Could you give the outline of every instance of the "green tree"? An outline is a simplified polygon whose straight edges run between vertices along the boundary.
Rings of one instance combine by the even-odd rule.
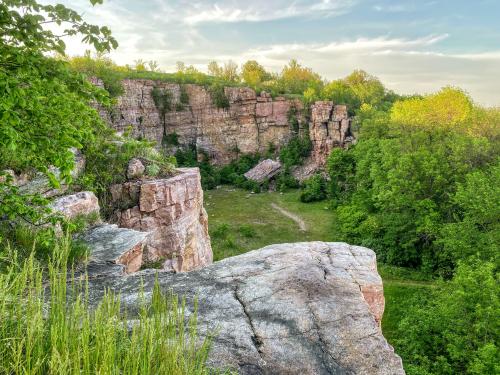
[[[283,69],[280,76],[280,83],[284,92],[291,94],[303,94],[309,87],[315,88],[319,91],[323,83],[320,76],[309,68],[301,66],[296,60],[291,60]]]
[[[270,75],[264,68],[264,67],[254,60],[249,60],[242,66],[241,75],[244,82],[248,85],[254,88],[258,86],[263,82],[270,79]]]
[[[85,142],[89,142],[104,128],[97,112],[89,105],[93,100],[106,104],[104,92],[96,88],[81,75],[71,70],[65,61],[48,57],[44,54],[48,52],[64,53],[65,46],[62,36],[81,34],[83,42],[91,44],[99,51],[109,50],[118,46],[108,28],[91,25],[83,21],[78,13],[61,5],[42,5],[33,0],[4,0],[0,5],[0,150],[1,168],[12,168],[18,170],[33,169],[46,173],[56,187],[60,182],[49,169],[51,165],[59,169],[61,179],[70,181],[74,161],[70,148],[81,148]],[[7,215],[12,218],[19,215],[35,221],[39,218],[37,206],[44,201],[38,197],[22,196],[9,178],[0,181],[0,215]],[[64,29],[62,35],[57,35],[43,27],[49,24],[61,25]],[[92,0],[92,5],[102,1]]]
[[[500,298],[500,281],[496,264],[471,259],[458,265],[456,274],[451,282],[443,284],[432,293],[427,300],[413,308],[399,326],[399,338],[395,348],[403,357],[407,373],[411,375],[450,375],[455,374],[492,375],[500,373],[500,349],[498,345],[500,338]]]

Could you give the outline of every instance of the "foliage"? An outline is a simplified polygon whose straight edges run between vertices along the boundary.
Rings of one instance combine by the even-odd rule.
[[[497,374],[500,370],[500,350],[498,346],[500,338],[500,323],[497,318],[500,314],[500,286],[497,268],[495,264],[475,259],[459,263],[456,273],[451,282],[444,284],[430,295],[428,299],[412,308],[400,325],[396,348],[406,361],[407,374],[441,374]]]
[[[121,81],[121,76],[120,71],[122,68],[117,65],[108,57],[102,53],[96,53],[92,58],[90,50],[87,50],[83,56],[65,57],[64,60],[68,62],[71,68],[77,72],[85,74],[90,77],[96,77],[101,80],[105,89],[109,94],[109,96],[113,98],[123,94],[123,87]]]
[[[327,195],[326,192],[326,182],[324,178],[321,174],[316,174],[310,177],[303,182],[303,187],[301,191],[300,198],[301,202],[307,203],[315,201],[320,201],[325,199]]]
[[[231,82],[239,82],[240,78],[239,77],[237,64],[230,60],[225,63],[221,68],[216,61],[209,62],[208,66],[208,70],[209,74],[224,81]]]
[[[280,150],[280,160],[286,170],[293,166],[301,165],[304,159],[309,155],[312,148],[312,144],[307,133],[303,137],[296,135],[292,137],[290,141],[284,146]]]
[[[301,66],[296,60],[291,60],[283,69],[279,78],[279,83],[284,93],[299,93],[301,94],[309,88],[321,88],[323,84],[320,76],[309,68]]]
[[[87,158],[85,172],[77,179],[76,183],[81,189],[94,191],[98,197],[105,217],[110,214],[111,202],[109,188],[111,185],[125,182],[127,179],[126,173],[129,161],[133,158],[138,158],[145,162],[147,167],[155,164],[156,174],[168,175],[172,172],[176,162],[174,157],[168,157],[154,149],[152,142],[138,140],[127,138],[123,138],[109,139],[109,136],[101,138],[97,142],[87,145],[83,150]],[[153,172],[150,166],[150,172]]]
[[[259,87],[261,83],[270,79],[271,75],[266,71],[264,67],[254,60],[248,60],[242,67],[241,76],[244,83],[253,88]]]
[[[159,111],[163,119],[166,113],[172,110],[172,104],[173,96],[171,92],[167,89],[161,89],[157,87],[154,87],[151,92],[152,97],[156,107]]]
[[[160,373],[177,374],[211,374],[205,363],[212,342],[210,336],[201,342],[197,336],[196,303],[194,312],[187,320],[185,312],[185,302],[172,293],[164,295],[156,281],[150,302],[146,302],[145,294],[140,293],[137,319],[131,327],[125,312],[121,311],[119,297],[107,291],[95,309],[90,307],[86,282],[67,276],[69,244],[66,236],[66,241],[55,247],[48,266],[48,279],[46,281],[43,268],[32,256],[20,264],[13,255],[12,264],[5,273],[0,274],[0,314],[2,321],[0,328],[0,372],[7,374],[97,374],[156,374]]]
[[[213,103],[217,108],[222,109],[228,109],[230,105],[229,100],[225,93],[224,87],[223,85],[215,84],[210,87],[210,92],[212,99]]]
[[[471,249],[456,247],[457,251],[450,250],[460,243],[459,235],[450,235],[452,228],[458,229],[453,223],[462,222],[461,217],[465,218],[467,209],[456,195],[461,186],[468,180],[474,178],[469,175],[485,170],[495,163],[499,142],[479,135],[470,136],[461,124],[472,124],[474,109],[470,110],[471,115],[464,120],[462,111],[443,112],[443,118],[430,126],[423,107],[419,105],[413,117],[410,112],[414,107],[415,99],[409,99],[408,108],[404,101],[395,105],[390,118],[373,109],[364,108],[359,141],[355,147],[345,153],[351,155],[337,159],[332,170],[344,175],[332,177],[333,190],[338,189],[339,178],[348,181],[347,189],[337,210],[339,231],[343,234],[343,238],[375,249],[380,259],[391,264],[423,268],[430,272],[437,272],[444,276],[449,277],[457,260],[471,253]],[[461,225],[476,234],[474,244],[485,244],[483,258],[488,259],[495,250],[499,239],[493,235],[497,222],[486,221],[484,227],[479,224],[482,219],[478,216],[479,226],[471,225],[470,216]],[[442,93],[448,99],[443,102],[440,93],[421,99],[429,102],[426,106],[431,113],[441,103],[450,104],[450,90],[445,88]],[[422,123],[406,123],[396,114],[405,113],[408,119],[422,119]],[[477,204],[487,210],[492,204],[490,200],[476,200]],[[454,90],[455,101],[462,103],[463,93]],[[489,177],[491,184],[498,184],[496,172]],[[494,190],[487,193],[495,194]]]
[[[96,134],[103,125],[97,113],[89,104],[94,100],[105,105],[107,101],[103,92],[86,81],[83,76],[72,71],[64,61],[46,57],[49,52],[64,53],[65,45],[61,38],[49,30],[44,29],[44,25],[56,24],[63,28],[65,35],[81,35],[84,42],[91,43],[99,52],[118,46],[108,28],[87,24],[76,12],[61,5],[42,5],[33,0],[5,0],[0,5],[0,120],[0,169],[12,168],[18,170],[34,169],[46,173],[54,187],[59,187],[58,177],[48,169],[50,165],[59,168],[61,179],[70,182],[74,159],[70,148],[80,148],[94,139]],[[20,216],[32,222],[38,222],[44,214],[37,211],[45,202],[39,197],[23,196],[12,184],[10,179],[4,179],[0,183],[0,216]],[[93,4],[101,1],[92,0]]]
[[[333,206],[337,206],[340,202],[344,202],[352,193],[355,189],[355,159],[352,151],[339,148],[334,148],[330,154],[327,161],[327,172],[330,179],[327,186],[328,192],[328,197],[331,199]]]
[[[179,135],[174,131],[173,133],[169,133],[165,135],[162,141],[162,143],[168,145],[177,146],[180,144],[179,141]]]
[[[362,105],[366,104],[379,109],[388,109],[397,98],[392,92],[387,91],[379,79],[361,70],[356,70],[352,73],[343,79],[333,81],[325,85],[321,92],[320,96],[325,100],[330,100],[337,104],[347,105],[350,114],[353,115],[360,109]]]
[[[180,88],[180,103],[184,105],[188,105],[189,103],[189,96],[186,89],[184,85],[181,85]]]

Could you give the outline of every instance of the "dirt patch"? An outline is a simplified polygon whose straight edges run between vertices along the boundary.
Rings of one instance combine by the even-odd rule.
[[[283,215],[291,219],[296,222],[299,227],[301,231],[307,231],[307,226],[303,219],[297,215],[288,211],[274,203],[271,203],[271,207],[282,214]]]

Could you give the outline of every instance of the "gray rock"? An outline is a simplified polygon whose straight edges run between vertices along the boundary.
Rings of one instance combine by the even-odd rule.
[[[142,284],[146,296],[150,296],[156,276],[163,291],[171,290],[187,299],[187,309],[192,312],[195,295],[199,300],[198,320],[202,336],[209,332],[217,331],[208,363],[219,368],[232,368],[242,374],[362,374],[378,375],[404,374],[401,361],[383,336],[379,324],[384,302],[381,279],[376,270],[375,253],[371,250],[342,243],[311,242],[273,245],[215,263],[203,269],[187,273],[173,274],[144,271],[125,277],[108,277],[91,279],[89,286],[91,305],[96,305],[107,288],[120,293],[122,303],[132,320],[137,313]]]
[[[143,163],[142,163],[140,159],[134,158],[129,161],[129,162],[127,170],[127,178],[130,179],[134,179],[142,177],[144,173],[145,169],[145,167]]]
[[[117,225],[103,224],[90,229],[79,238],[90,246],[90,257],[87,271],[91,276],[102,275],[122,275],[124,272],[129,273],[138,271],[141,267],[144,246],[149,235],[147,232],[141,232],[124,228],[118,228]]]
[[[264,182],[266,180],[270,179],[280,172],[281,168],[281,163],[270,159],[266,159],[257,164],[256,166],[243,175],[248,179],[260,183]]]

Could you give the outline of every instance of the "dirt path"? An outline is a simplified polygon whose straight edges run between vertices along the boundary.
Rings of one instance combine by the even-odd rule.
[[[296,222],[299,227],[301,231],[307,231],[307,226],[305,222],[299,216],[288,211],[278,205],[274,203],[271,203],[271,207],[282,214],[283,215],[291,219]]]

